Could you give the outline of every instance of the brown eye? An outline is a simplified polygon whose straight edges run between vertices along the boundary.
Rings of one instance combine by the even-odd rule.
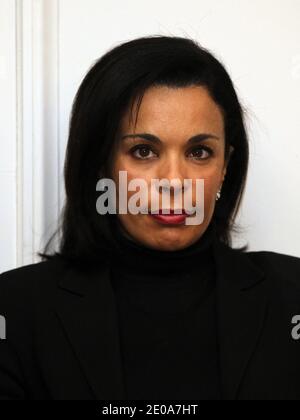
[[[211,149],[207,147],[202,146],[196,148],[191,152],[196,160],[205,160],[209,158],[213,153]]]
[[[149,146],[145,145],[137,145],[139,146],[135,146],[130,152],[134,157],[138,159],[145,160],[151,158],[151,154],[149,158],[149,152],[152,152],[151,148]]]

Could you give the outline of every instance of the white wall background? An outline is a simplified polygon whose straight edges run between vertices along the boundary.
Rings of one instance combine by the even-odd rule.
[[[247,122],[250,136],[250,169],[246,192],[238,220],[244,228],[243,234],[235,238],[235,246],[249,242],[251,250],[267,250],[300,256],[300,196],[299,192],[300,172],[300,0],[188,0],[184,2],[176,0],[153,0],[149,2],[134,0],[0,0],[0,266],[1,271],[38,261],[35,253],[54,230],[63,199],[62,172],[71,103],[83,77],[93,62],[110,48],[124,41],[149,34],[180,35],[194,38],[211,50],[222,60],[232,77],[243,105],[249,110]]]

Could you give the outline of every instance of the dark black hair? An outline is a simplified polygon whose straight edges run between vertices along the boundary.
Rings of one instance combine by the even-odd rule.
[[[75,261],[99,261],[110,256],[110,252],[114,245],[114,236],[112,231],[116,215],[99,215],[96,210],[97,193],[96,186],[100,173],[105,176],[109,166],[113,147],[115,143],[122,114],[137,100],[138,105],[136,117],[146,89],[156,85],[165,85],[171,87],[184,87],[195,85],[206,87],[214,100],[223,112],[225,127],[225,160],[229,157],[230,145],[234,148],[223,184],[221,198],[217,201],[213,217],[216,224],[218,239],[227,245],[232,246],[231,233],[240,229],[234,222],[239,209],[246,182],[249,155],[247,134],[245,129],[244,112],[230,77],[224,66],[214,55],[194,40],[182,37],[154,35],[131,40],[112,48],[93,64],[83,79],[73,102],[64,170],[65,190],[66,194],[65,203],[61,214],[59,230],[55,233],[60,233],[59,250],[53,254],[48,253],[50,244],[55,235],[50,239],[43,253],[38,254],[45,259],[58,256]],[[249,247],[246,245],[238,250],[244,251]]]

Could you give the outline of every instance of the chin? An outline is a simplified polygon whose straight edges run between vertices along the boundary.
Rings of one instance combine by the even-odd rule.
[[[154,243],[150,246],[152,247],[160,250],[171,251],[179,250],[187,247],[194,240],[191,238],[187,238],[185,239],[182,234],[182,232],[177,231],[177,233],[173,231],[174,232],[164,232],[164,234],[161,234],[157,233],[150,236],[154,239],[153,240],[157,239],[157,242]]]
[[[185,246],[179,246],[178,243],[172,243],[174,244],[166,243],[161,243],[157,244],[144,244],[148,247],[155,250],[162,251],[174,251],[179,250],[185,248]]]

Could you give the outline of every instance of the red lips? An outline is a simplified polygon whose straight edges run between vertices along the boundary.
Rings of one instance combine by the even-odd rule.
[[[163,209],[159,209],[159,213],[157,214],[161,215],[187,215],[187,214],[184,209],[181,209],[180,213],[175,214],[175,210],[173,209],[166,209],[166,213],[164,214],[163,213]]]

